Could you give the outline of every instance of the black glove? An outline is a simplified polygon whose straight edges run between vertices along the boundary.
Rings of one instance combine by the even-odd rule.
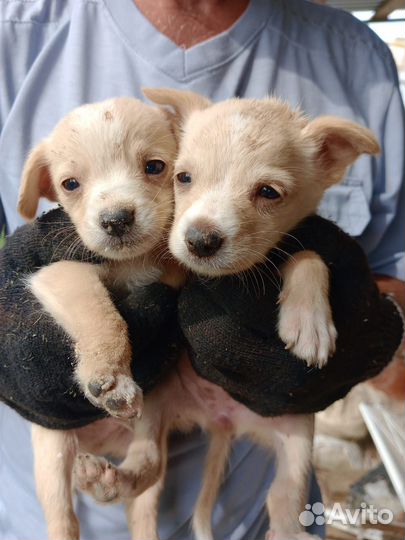
[[[27,419],[48,428],[65,429],[80,427],[105,416],[106,412],[93,406],[84,396],[73,378],[75,362],[73,343],[61,328],[42,310],[40,305],[25,286],[24,279],[35,270],[52,262],[68,259],[97,263],[102,261],[82,246],[72,252],[69,248],[77,237],[67,216],[61,208],[45,214],[33,223],[19,228],[7,241],[6,247],[0,251],[0,398]],[[134,351],[132,367],[134,378],[144,391],[148,392],[165,374],[175,360],[179,343],[179,332],[177,320],[177,291],[162,284],[153,284],[116,303],[118,309],[128,324],[130,337]]]
[[[332,223],[315,215],[306,219],[278,245],[289,255],[304,249],[316,251],[330,269],[330,299],[334,321],[338,334],[336,352],[322,369],[308,368],[304,362],[288,352],[277,334],[278,307],[277,302],[279,292],[270,276],[272,265],[263,265],[255,270],[260,276],[243,283],[235,275],[213,280],[196,281],[186,286],[179,299],[179,314],[180,324],[188,343],[192,364],[199,375],[222,387],[235,399],[262,416],[275,416],[292,413],[309,413],[319,411],[346,395],[354,385],[379,373],[392,358],[402,339],[403,325],[398,310],[391,300],[381,295],[376,287],[364,253],[356,242]],[[279,251],[273,250],[268,256],[277,267],[283,262]],[[265,293],[258,291],[257,283],[262,284],[262,278],[265,282]]]

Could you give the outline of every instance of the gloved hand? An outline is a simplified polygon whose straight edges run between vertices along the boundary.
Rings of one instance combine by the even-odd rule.
[[[289,256],[303,249],[316,251],[330,269],[330,299],[334,321],[338,334],[336,352],[322,369],[308,368],[305,363],[287,351],[277,332],[278,310],[277,302],[279,291],[275,284],[278,278],[269,262],[255,268],[256,277],[250,276],[243,281],[235,276],[191,282],[182,292],[179,299],[179,321],[187,341],[192,364],[199,375],[222,387],[235,399],[262,416],[274,416],[291,413],[309,413],[322,410],[338,399],[343,398],[354,385],[377,374],[389,363],[400,344],[403,333],[403,324],[397,308],[388,297],[381,296],[376,286],[365,255],[357,242],[332,223],[318,216],[312,216],[301,222],[297,228],[284,238],[279,247],[284,251],[272,250],[267,256],[277,268]]]
[[[65,429],[80,427],[105,416],[106,412],[93,406],[84,396],[73,378],[75,359],[73,342],[43,309],[27,288],[24,281],[28,275],[44,265],[67,258],[98,264],[100,260],[82,246],[72,251],[69,247],[77,237],[71,224],[62,209],[56,209],[45,214],[31,224],[21,227],[8,239],[5,247],[0,252],[0,398],[27,419],[48,428]],[[177,319],[177,291],[165,285],[156,283],[142,289],[122,300],[116,302],[117,308],[128,323],[130,338],[134,345],[133,374],[137,382],[146,393],[162,378],[175,360],[179,343],[179,335]]]

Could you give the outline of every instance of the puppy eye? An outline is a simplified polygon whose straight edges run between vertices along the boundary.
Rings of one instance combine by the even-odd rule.
[[[62,185],[66,191],[73,191],[77,189],[80,185],[80,183],[74,178],[70,178],[65,180],[62,182]]]
[[[161,160],[151,160],[146,163],[145,168],[145,173],[148,175],[157,175],[162,173],[165,168],[165,163]]]
[[[177,175],[177,180],[181,183],[188,184],[186,183],[191,183],[192,179],[191,174],[187,172],[182,172],[178,174]]]
[[[260,198],[261,197],[268,199],[273,200],[281,198],[281,194],[274,188],[271,186],[267,185],[263,185],[258,189],[257,194]]]

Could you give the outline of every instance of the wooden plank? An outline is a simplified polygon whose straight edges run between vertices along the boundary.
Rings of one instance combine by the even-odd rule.
[[[386,20],[391,13],[397,9],[405,9],[405,4],[404,0],[383,0],[379,5],[375,12],[375,13],[371,19],[371,21],[382,21]]]

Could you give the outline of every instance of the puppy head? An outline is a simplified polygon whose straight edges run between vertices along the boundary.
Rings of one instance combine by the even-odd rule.
[[[174,255],[188,267],[201,274],[215,276],[243,271],[264,260],[268,251],[291,229],[302,219],[315,211],[325,190],[343,177],[348,166],[362,153],[374,154],[379,151],[378,143],[370,131],[349,121],[333,117],[323,117],[310,121],[285,103],[272,97],[262,100],[244,99],[233,99],[213,105],[200,96],[187,92],[183,100],[182,92],[162,89],[144,92],[156,103],[169,105],[174,109],[173,118],[178,130],[180,143],[179,154],[175,166],[175,217],[170,237],[170,248]]]
[[[173,197],[172,188],[173,163],[175,158],[176,146],[170,123],[163,112],[131,98],[118,98],[79,107],[66,116],[56,127],[54,131],[31,152],[24,167],[18,205],[19,212],[27,219],[34,218],[40,196],[59,202],[69,215],[85,245],[91,250],[111,259],[122,260],[142,255],[151,249],[161,239],[172,213]]]

